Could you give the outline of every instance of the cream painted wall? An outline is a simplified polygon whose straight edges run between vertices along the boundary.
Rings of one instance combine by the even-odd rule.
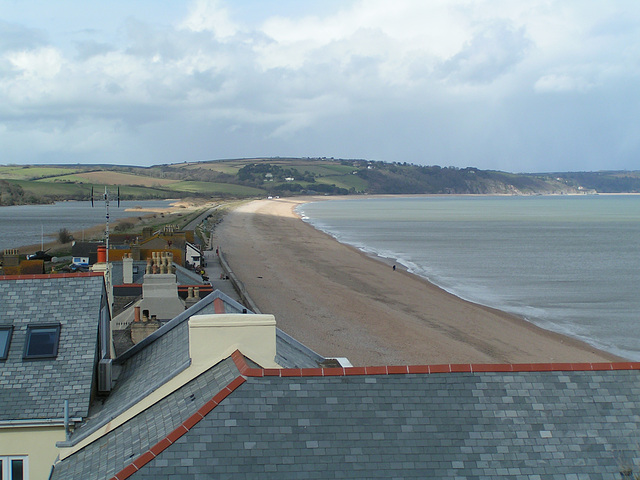
[[[28,455],[28,467],[29,475],[28,480],[48,480],[52,466],[58,455],[58,450],[55,446],[56,442],[65,440],[64,427],[61,426],[57,427],[30,427],[8,428],[0,428],[0,456],[9,455]]]

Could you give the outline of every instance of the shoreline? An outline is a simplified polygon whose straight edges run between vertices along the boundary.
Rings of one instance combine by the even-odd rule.
[[[114,230],[119,225],[125,223],[130,223],[137,227],[151,221],[159,215],[169,215],[181,213],[189,213],[199,208],[203,208],[209,203],[196,202],[192,202],[182,199],[166,199],[170,202],[167,207],[128,207],[123,210],[131,215],[110,221],[110,229],[111,233],[120,233]],[[69,232],[76,241],[93,241],[98,240],[98,237],[104,237],[105,227],[105,223],[101,222],[82,230],[72,231]],[[53,253],[70,248],[71,242],[62,245],[57,238],[59,232],[50,232],[43,235],[44,240],[43,242],[44,250],[50,249]],[[19,246],[9,248],[16,248],[20,254],[25,254],[32,253],[41,249],[41,243],[23,244]]]
[[[248,292],[263,312],[275,314],[279,327],[324,356],[346,356],[356,365],[447,363],[530,363],[615,361],[624,359],[575,338],[541,328],[522,317],[460,298],[402,267],[390,273],[392,259],[371,255],[350,245],[344,244],[305,221],[294,210],[298,205],[312,201],[330,200],[341,197],[304,197],[291,199],[258,200],[229,212],[214,234],[234,272],[241,278]],[[394,283],[386,283],[392,274]]]

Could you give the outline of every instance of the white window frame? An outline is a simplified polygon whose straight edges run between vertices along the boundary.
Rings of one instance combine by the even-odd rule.
[[[28,456],[24,455],[10,455],[8,456],[0,456],[0,460],[2,463],[1,467],[2,469],[2,480],[12,480],[11,471],[11,460],[23,460],[23,480],[29,480],[29,475]]]

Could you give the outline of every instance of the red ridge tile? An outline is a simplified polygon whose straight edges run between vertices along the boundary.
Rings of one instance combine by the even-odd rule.
[[[446,364],[442,365],[429,365],[429,372],[432,373],[450,373],[450,365]]]
[[[265,376],[280,376],[280,369],[263,369],[264,375]]]
[[[0,281],[5,280],[16,280],[39,279],[68,278],[85,277],[99,276],[103,276],[104,274],[100,272],[80,272],[76,273],[67,273],[45,274],[35,274],[13,275],[0,275]]]
[[[471,366],[470,364],[451,364],[450,366],[451,372],[460,373],[469,373],[472,371]]]
[[[185,420],[182,424],[187,430],[190,430],[198,423],[204,418],[200,413],[197,412]]]
[[[571,371],[573,366],[569,363],[555,363],[551,364],[552,371]]]
[[[171,445],[171,442],[167,439],[165,438],[159,442],[155,445],[149,450],[153,455],[157,456],[165,450]]]
[[[387,373],[387,367],[385,366],[374,366],[370,367],[365,367],[366,373],[368,375],[386,375]]]
[[[612,370],[612,363],[601,362],[599,363],[591,363],[591,370],[596,371],[601,371]]]
[[[137,470],[141,469],[144,466],[148,463],[155,458],[155,455],[150,451],[148,451],[136,459],[133,463]]]
[[[231,392],[231,391],[226,388],[216,394],[212,399],[212,401],[216,403],[216,405],[222,402]]]
[[[213,410],[218,404],[219,403],[212,401],[214,400],[210,400],[202,406],[198,411],[198,413],[204,417],[205,416]]]
[[[130,464],[118,473],[116,474],[114,478],[118,480],[125,480],[138,471],[138,469],[132,464]]]
[[[408,367],[404,366],[387,366],[387,373],[390,374],[407,374],[408,372]]]
[[[472,364],[471,367],[473,372],[487,373],[488,372],[509,372],[513,371],[514,366],[509,364]],[[525,367],[527,365],[525,364],[519,366]],[[529,371],[528,369],[521,371]]]
[[[322,375],[325,376],[343,376],[345,375],[344,370],[344,368],[340,367],[337,367],[333,368],[326,368],[322,369]]]
[[[232,392],[236,389],[241,385],[246,382],[246,379],[241,376],[238,376],[227,385],[226,388]]]
[[[283,377],[301,377],[302,375],[302,369],[298,368],[288,368],[286,369],[282,369],[280,372],[280,376]]]
[[[590,371],[591,369],[591,364],[589,363],[572,363],[571,366],[571,370],[574,371]]]
[[[539,372],[550,371],[554,371],[554,364],[550,363],[542,363],[538,364],[534,364],[535,371]]]
[[[260,377],[264,376],[264,371],[263,369],[255,368],[248,368],[242,373],[246,376],[251,377]]]
[[[214,306],[214,310],[216,314],[222,314],[226,313],[224,303],[221,298],[215,298],[213,302]]]
[[[427,374],[429,373],[429,369],[428,365],[412,365],[407,367],[408,369],[408,373],[413,374]]]
[[[363,367],[348,367],[343,369],[346,376],[353,375],[365,375],[367,370]]]
[[[323,376],[323,369],[321,368],[305,368],[301,370],[301,375],[304,377],[310,377]]]
[[[188,431],[183,425],[179,425],[178,427],[166,436],[166,439],[172,444],[174,443],[182,436]]]

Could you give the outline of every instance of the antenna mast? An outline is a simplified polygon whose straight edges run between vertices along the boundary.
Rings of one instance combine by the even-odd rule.
[[[110,235],[109,228],[110,214],[109,210],[110,204],[110,193],[106,185],[105,187],[103,198],[105,204],[106,216],[105,214],[106,222],[105,234],[106,252],[106,263],[109,263],[109,245]],[[118,186],[117,195],[117,204],[120,208],[120,189]],[[92,207],[94,206],[93,191],[93,186],[91,192],[91,197]]]

